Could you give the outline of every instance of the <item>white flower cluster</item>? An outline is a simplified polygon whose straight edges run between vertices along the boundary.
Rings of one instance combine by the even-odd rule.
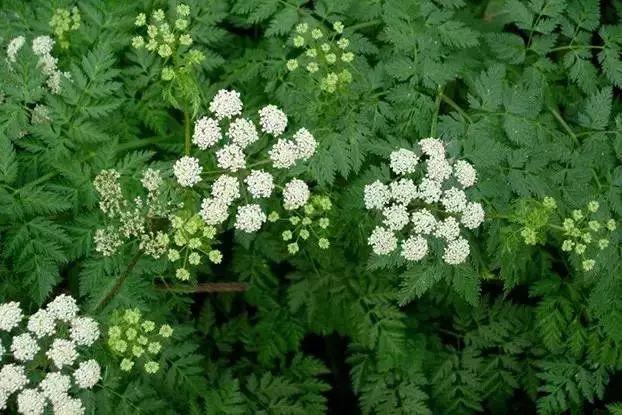
[[[428,237],[433,237],[445,243],[443,259],[446,263],[454,265],[464,262],[470,253],[469,242],[460,235],[460,225],[468,229],[476,229],[484,220],[484,211],[480,203],[469,201],[464,189],[475,185],[477,173],[471,164],[463,160],[447,160],[443,143],[436,138],[426,138],[419,142],[420,154],[408,149],[399,149],[390,154],[390,168],[398,177],[387,185],[377,180],[364,187],[364,204],[368,210],[381,210],[383,223],[374,229],[368,241],[377,255],[389,255],[401,245],[401,256],[409,261],[419,261],[429,253]],[[399,238],[402,231],[408,234],[400,243]],[[425,169],[419,168],[425,161]]]
[[[26,415],[42,415],[49,403],[53,414],[74,415],[85,414],[85,409],[80,400],[71,396],[72,381],[77,388],[91,389],[101,379],[101,368],[94,359],[79,362],[79,348],[91,346],[100,336],[99,324],[91,318],[78,316],[78,306],[71,296],[60,294],[44,308],[40,309],[28,318],[22,333],[13,335],[13,330],[19,329],[25,317],[18,302],[0,303],[0,332],[7,332],[10,339],[10,355],[4,351],[4,346],[0,343],[0,355],[4,364],[0,367],[0,410],[6,409],[8,401],[13,394],[17,394],[17,412]],[[39,374],[32,379],[41,379],[38,385],[29,378],[35,371]],[[60,333],[69,333],[67,338],[60,337]],[[45,363],[44,357],[50,361]]]
[[[245,152],[251,145],[259,141],[259,131],[274,137],[280,137],[286,132],[288,120],[286,114],[274,105],[267,105],[259,110],[259,129],[251,119],[241,117],[243,107],[239,92],[226,90],[219,90],[209,105],[210,116],[203,116],[196,121],[192,141],[201,150],[213,149],[218,167],[226,172],[217,177],[211,187],[211,195],[202,199],[200,215],[208,225],[220,225],[229,218],[229,211],[236,200],[240,199],[243,194],[254,200],[238,207],[235,214],[234,228],[248,233],[257,232],[267,220],[266,214],[256,200],[272,197],[275,187],[273,174],[261,169],[252,169],[253,164],[248,164]],[[270,160],[275,168],[287,168],[292,166],[299,160],[306,160],[314,155],[317,145],[316,140],[308,130],[300,128],[291,139],[279,138],[269,152]],[[185,155],[174,164],[173,171],[178,183],[184,187],[191,187],[201,181],[202,168],[197,158]],[[307,184],[298,179],[294,179],[285,185],[283,192],[284,209],[292,210],[306,205],[310,194]]]

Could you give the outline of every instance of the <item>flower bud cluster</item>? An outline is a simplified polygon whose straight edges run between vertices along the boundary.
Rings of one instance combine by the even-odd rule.
[[[107,344],[110,351],[120,359],[119,368],[125,372],[131,371],[135,366],[142,368],[147,374],[154,374],[160,370],[159,356],[163,347],[174,332],[170,325],[164,324],[158,327],[155,322],[143,318],[141,311],[136,308],[131,309],[117,310],[113,313],[108,330]]]
[[[350,41],[343,35],[344,25],[338,21],[333,24],[332,30],[327,33],[319,27],[311,28],[308,23],[301,23],[296,26],[291,42],[299,55],[287,61],[286,66],[291,73],[301,68],[318,77],[321,90],[331,94],[349,84],[353,80],[349,67],[354,58],[354,53],[347,51]]]
[[[484,220],[484,211],[480,203],[469,201],[465,189],[474,185],[477,177],[475,169],[466,161],[447,159],[442,141],[434,138],[427,138],[419,141],[418,151],[403,148],[390,153],[390,168],[397,177],[387,185],[378,180],[365,186],[363,199],[366,209],[381,211],[383,223],[374,229],[368,241],[376,255],[389,255],[401,246],[400,255],[408,261],[419,261],[426,257],[429,251],[429,239],[432,238],[445,244],[443,259],[448,264],[456,265],[465,261],[470,252],[469,242],[461,236],[461,227],[472,229],[478,228]]]
[[[53,414],[84,414],[85,410],[80,399],[71,397],[82,389],[91,389],[101,379],[101,368],[95,360],[80,360],[80,354],[99,339],[100,334],[98,322],[88,317],[78,316],[79,309],[73,297],[63,294],[58,296],[45,307],[26,318],[18,302],[0,303],[0,410],[5,410],[9,399],[15,394],[18,414],[42,415],[48,407]]]
[[[79,9],[74,6],[71,10],[67,9],[59,8],[56,9],[49,23],[58,42],[61,48],[66,49],[69,47],[69,42],[67,39],[67,33],[79,29],[81,25],[81,17]]]

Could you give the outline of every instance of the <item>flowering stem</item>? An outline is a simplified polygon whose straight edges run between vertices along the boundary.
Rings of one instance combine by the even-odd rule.
[[[184,110],[184,129],[185,155],[189,155],[190,153],[190,143],[191,145],[190,136],[190,117],[188,112]]]
[[[97,311],[101,311],[118,293],[122,287],[128,277],[138,262],[142,254],[139,250],[131,260],[125,270],[117,279],[113,287],[108,293],[99,303],[94,310]]]
[[[156,288],[160,291],[179,293],[209,293],[232,292],[242,292],[248,290],[248,284],[237,282],[215,282],[213,283],[201,283],[196,286],[161,286]]]

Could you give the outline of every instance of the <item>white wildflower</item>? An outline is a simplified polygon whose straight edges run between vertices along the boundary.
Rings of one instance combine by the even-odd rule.
[[[310,193],[309,189],[307,185],[304,181],[297,179],[293,179],[286,184],[283,193],[284,208],[287,210],[293,210],[301,207],[305,205],[310,197]]]
[[[386,255],[390,253],[396,249],[397,245],[397,239],[394,234],[394,233],[381,226],[377,226],[372,232],[368,240],[369,245],[371,245],[373,252],[379,255]]]
[[[474,185],[477,179],[477,175],[476,171],[470,163],[463,160],[459,160],[454,163],[454,175],[462,186],[466,188],[470,187]]]
[[[20,392],[17,398],[18,413],[25,415],[40,415],[44,412],[46,403],[45,398],[38,390],[34,389],[25,389]]]
[[[65,294],[59,295],[46,306],[47,310],[51,316],[55,319],[63,321],[68,322],[76,316],[79,310],[79,309],[74,298],[70,296]]]
[[[402,178],[398,180],[390,183],[391,194],[391,198],[398,203],[408,205],[411,201],[417,197],[417,188],[415,183],[411,179],[407,178]]]
[[[183,156],[182,158],[176,161],[173,167],[173,172],[179,184],[184,187],[191,187],[201,181],[202,168],[199,164],[199,160],[196,158],[188,156]]]
[[[307,160],[314,155],[317,147],[317,142],[312,134],[305,128],[301,128],[293,135],[294,142],[297,148],[298,158],[305,160]]]
[[[49,349],[46,353],[46,356],[53,362],[56,367],[60,369],[66,365],[72,365],[77,358],[78,354],[75,347],[75,343],[71,341],[63,339],[55,338],[53,342]]]
[[[438,238],[445,239],[446,241],[450,241],[454,240],[459,237],[460,233],[460,229],[459,224],[455,218],[450,216],[446,218],[442,221],[438,221],[434,235]]]
[[[99,338],[100,332],[98,323],[90,317],[76,317],[71,321],[70,334],[71,339],[79,346],[90,346]]]
[[[40,382],[39,387],[43,395],[53,403],[62,400],[67,394],[71,385],[71,381],[70,377],[59,372],[48,372],[43,380]]]
[[[272,193],[275,186],[274,184],[273,177],[271,174],[263,170],[252,170],[245,180],[249,193],[255,198],[265,198],[270,197]]]
[[[55,415],[81,415],[85,413],[85,409],[80,399],[75,398],[65,395],[58,401],[53,403],[53,410]]]
[[[364,202],[366,209],[382,209],[388,202],[391,196],[388,186],[377,180],[372,183],[365,186],[364,191]]]
[[[409,222],[409,215],[405,205],[398,204],[393,204],[383,209],[384,225],[389,229],[393,231],[398,231],[404,228]]]
[[[93,182],[94,187],[99,196],[100,201],[99,204],[100,210],[112,217],[119,213],[123,197],[120,182],[119,184],[120,173],[114,169],[101,170],[94,179]]]
[[[54,45],[55,41],[50,37],[46,35],[42,35],[44,36],[39,36],[33,39],[32,44],[32,49],[36,56],[41,56],[50,54]]]
[[[467,204],[466,208],[463,210],[462,214],[461,221],[464,226],[469,229],[475,229],[480,226],[483,221],[485,217],[485,213],[483,209],[481,204],[476,202],[472,202]]]
[[[442,182],[450,177],[452,173],[452,168],[448,161],[444,158],[431,157],[426,161],[427,167],[427,177],[438,182]]]
[[[73,374],[74,380],[78,387],[88,389],[92,388],[99,380],[101,377],[101,369],[99,365],[95,360],[91,359],[80,363],[80,364]]]
[[[413,231],[418,234],[429,235],[433,233],[437,225],[437,221],[434,215],[427,209],[423,208],[412,213],[411,216],[411,220],[413,227]]]
[[[15,359],[23,362],[32,360],[40,349],[36,339],[32,337],[29,333],[24,333],[13,337],[11,347],[11,351]]]
[[[395,174],[402,175],[412,173],[415,171],[418,161],[418,156],[414,152],[407,149],[398,149],[400,150],[393,151],[390,155],[390,166],[392,170]]]
[[[141,183],[146,190],[152,193],[157,191],[161,185],[163,180],[159,171],[155,169],[149,168],[145,170],[144,169],[141,180]]]
[[[276,137],[280,136],[285,130],[287,126],[287,118],[286,114],[274,105],[268,105],[259,110],[260,122],[261,127],[263,132],[270,134]]]
[[[442,188],[440,183],[434,180],[427,178],[423,178],[419,186],[418,197],[428,204],[438,202],[441,196],[442,192]]]
[[[223,137],[217,120],[210,117],[202,117],[195,121],[192,142],[202,150],[204,150],[216,144]]]
[[[211,193],[214,198],[220,200],[226,204],[229,205],[234,201],[240,197],[240,187],[238,179],[235,177],[223,174],[214,181],[212,185]]]
[[[14,328],[21,322],[23,318],[23,314],[21,309],[19,303],[15,302],[9,302],[7,303],[0,304],[0,331],[10,331]]]
[[[18,53],[25,43],[25,39],[24,36],[18,36],[10,41],[7,47],[7,59],[12,63],[16,62],[17,53]]]
[[[461,212],[466,208],[467,202],[467,197],[464,191],[454,187],[445,190],[441,199],[439,200],[447,212],[453,213],[457,213]]]
[[[228,212],[229,205],[222,201],[222,200],[210,198],[204,198],[201,205],[201,209],[199,214],[207,224],[212,225],[216,225],[221,224],[226,221],[229,215]]]
[[[114,227],[108,227],[104,229],[97,229],[93,238],[95,245],[95,250],[104,256],[110,256],[116,253],[118,249],[123,243],[119,233]]]
[[[236,118],[230,125],[227,134],[231,141],[238,146],[243,149],[249,145],[255,142],[259,139],[255,124],[251,121],[243,118]]]
[[[428,244],[426,239],[418,235],[411,235],[410,237],[402,242],[402,251],[401,253],[404,258],[410,261],[418,261],[422,259],[427,255],[428,251]]]
[[[252,233],[258,231],[267,219],[267,217],[258,204],[249,204],[238,207],[234,227],[239,230],[249,233]]]
[[[240,99],[240,93],[236,91],[231,91],[222,89],[217,92],[210,104],[209,109],[218,119],[229,118],[240,115],[242,111],[242,103]]]
[[[431,138],[426,138],[419,141],[420,149],[421,147],[422,152],[432,158],[445,158],[445,149],[443,144],[441,140],[435,138]]]
[[[6,392],[10,395],[22,389],[28,383],[28,379],[25,373],[25,368],[22,366],[14,364],[5,364],[0,370],[0,390]]]
[[[234,144],[229,144],[224,146],[216,152],[217,164],[220,168],[234,172],[235,172],[246,167],[246,163],[244,154],[242,150],[238,145]]]
[[[443,256],[443,260],[447,263],[452,265],[456,265],[464,262],[470,253],[470,249],[468,241],[462,238],[460,238],[449,242],[445,248]]]
[[[278,140],[271,149],[268,153],[272,161],[275,168],[288,168],[294,165],[298,159],[299,154],[298,152],[298,148],[295,143],[290,140],[282,139],[278,139]]]
[[[29,317],[27,325],[27,329],[31,332],[38,338],[42,338],[54,334],[56,328],[55,325],[55,320],[46,309],[41,309],[36,312]]]

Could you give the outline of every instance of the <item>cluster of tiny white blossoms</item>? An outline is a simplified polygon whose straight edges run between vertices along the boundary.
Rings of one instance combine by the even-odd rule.
[[[85,409],[80,400],[69,395],[72,389],[91,389],[100,379],[102,373],[99,365],[94,359],[79,361],[80,350],[91,346],[100,336],[99,325],[94,319],[77,315],[79,309],[73,297],[62,294],[26,319],[18,302],[11,302],[0,304],[0,374],[0,410],[5,410],[12,395],[16,394],[17,412],[26,415],[41,415],[49,405],[54,414],[72,415],[83,414]]]
[[[382,211],[383,223],[375,228],[369,238],[369,243],[376,254],[387,255],[395,251],[401,244],[401,256],[409,261],[421,261],[429,252],[428,239],[433,237],[445,244],[443,258],[446,263],[454,265],[464,262],[470,253],[469,242],[460,235],[460,226],[475,230],[484,220],[484,211],[480,203],[469,201],[464,189],[474,185],[477,178],[476,172],[472,165],[463,160],[452,161],[446,158],[444,145],[439,139],[427,138],[419,141],[420,153],[406,149],[399,149],[390,154],[390,168],[397,177],[388,184],[376,181],[364,187],[364,201],[366,209]],[[400,241],[401,234],[407,235]]]
[[[62,72],[57,68],[58,60],[52,54],[52,50],[55,42],[51,37],[45,35],[34,38],[31,45],[32,51],[38,58],[38,66],[47,78],[46,85],[51,92],[57,94],[60,92],[60,85],[62,77],[70,79],[70,74],[67,72]],[[9,65],[17,62],[18,53],[26,43],[25,36],[18,36],[10,41],[6,50],[7,55],[6,59]]]
[[[121,176],[119,172],[113,169],[101,171],[95,178],[93,184],[99,196],[99,208],[111,222],[104,228],[97,229],[94,236],[95,250],[105,256],[110,256],[116,253],[123,243],[132,239],[138,239],[140,249],[148,255],[158,258],[168,251],[169,243],[169,236],[160,230],[151,231],[148,225],[149,219],[159,217],[167,217],[171,208],[170,201],[162,201],[160,195],[162,191],[163,178],[158,170],[148,168],[142,172],[141,184],[147,192],[146,197],[138,196],[131,200],[124,198],[119,180]]]
[[[212,150],[215,154],[217,165],[222,170],[211,184],[211,194],[202,200],[200,214],[206,223],[213,226],[223,224],[230,216],[230,211],[237,200],[245,199],[246,203],[237,207],[234,217],[234,227],[242,232],[251,233],[257,232],[268,219],[260,203],[262,199],[270,198],[277,186],[271,173],[256,166],[268,163],[276,169],[284,169],[292,167],[300,160],[306,161],[315,153],[317,142],[311,133],[304,128],[298,129],[291,138],[283,138],[288,124],[287,114],[274,105],[266,105],[258,111],[259,121],[258,126],[251,120],[242,116],[243,105],[238,91],[223,90],[217,92],[209,106],[210,116],[206,115],[196,120],[192,141],[200,150]],[[173,172],[179,184],[183,187],[192,187],[203,180],[202,175],[203,171],[198,158],[191,156],[183,156],[173,165]],[[284,184],[282,193],[284,210],[294,210],[306,205],[311,193],[305,181],[295,178]],[[254,163],[248,162],[246,153],[251,146],[260,140],[260,132],[278,139],[268,151],[269,159]]]

